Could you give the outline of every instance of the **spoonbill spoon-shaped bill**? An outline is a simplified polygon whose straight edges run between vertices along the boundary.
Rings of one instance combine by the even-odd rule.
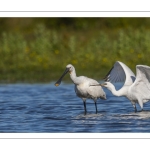
[[[85,115],[87,111],[86,106],[86,99],[93,99],[93,100],[95,104],[96,114],[97,112],[97,100],[98,98],[102,99],[106,99],[106,95],[101,86],[92,86],[90,85],[97,84],[99,83],[95,80],[84,76],[80,76],[78,77],[76,76],[76,72],[74,66],[70,64],[69,63],[66,67],[66,68],[63,74],[62,75],[55,84],[55,86],[59,86],[60,85],[62,80],[65,75],[69,72],[70,76],[70,77],[72,81],[75,85],[75,91],[76,95],[82,99],[83,101],[85,113]]]
[[[137,102],[140,106],[142,111],[143,109],[143,104],[149,101],[150,99],[150,67],[145,65],[136,65],[136,79],[134,74],[131,70],[131,69],[121,62],[117,61],[114,65],[113,67],[108,73],[105,78],[106,83],[104,83],[100,85],[105,87],[112,92],[113,95],[118,96],[126,96],[131,102],[135,110],[135,112],[137,111],[136,106],[136,104]],[[117,91],[116,92],[115,86],[110,82],[121,82],[124,81],[124,84],[122,88]]]
[[[59,86],[60,85],[63,78],[69,71],[69,69],[67,67],[64,72],[57,82],[56,81],[55,86]]]

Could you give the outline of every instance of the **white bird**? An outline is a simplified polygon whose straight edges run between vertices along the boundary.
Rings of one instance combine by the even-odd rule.
[[[150,67],[145,65],[136,65],[136,78],[134,74],[130,69],[130,68],[125,65],[124,63],[117,61],[112,68],[108,73],[105,78],[104,78],[106,82],[100,85],[105,87],[112,92],[113,95],[118,96],[126,96],[131,102],[135,110],[135,112],[137,111],[136,107],[136,103],[138,103],[140,105],[141,109],[142,112],[143,108],[143,103],[145,103],[149,101],[150,99]],[[111,83],[109,82],[123,82],[121,81],[125,81],[125,82],[122,88],[117,91],[116,92],[115,86]]]
[[[66,68],[64,72],[57,82],[56,81],[55,86],[59,86],[63,77],[69,72],[70,76],[70,77],[72,81],[75,85],[75,89],[76,95],[82,99],[83,101],[85,113],[85,115],[87,111],[86,108],[86,99],[93,99],[95,104],[96,112],[97,114],[97,103],[96,103],[98,98],[105,99],[106,99],[106,95],[101,86],[93,87],[95,86],[89,86],[93,84],[97,84],[99,83],[95,80],[84,76],[80,76],[78,77],[76,76],[76,72],[74,66],[70,64],[69,63],[66,67]]]

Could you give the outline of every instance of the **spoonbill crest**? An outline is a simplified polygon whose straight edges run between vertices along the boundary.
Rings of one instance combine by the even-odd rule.
[[[76,95],[82,99],[83,101],[85,113],[85,115],[87,111],[86,108],[86,99],[93,99],[95,104],[96,112],[97,114],[97,100],[98,98],[102,99],[106,99],[106,95],[101,86],[91,86],[89,85],[97,84],[99,83],[95,80],[84,76],[80,76],[78,77],[76,76],[76,72],[74,66],[70,64],[69,63],[66,67],[66,68],[64,72],[57,82],[56,81],[55,86],[59,86],[60,85],[62,80],[65,75],[69,72],[70,76],[70,77],[72,81],[75,85],[75,91]]]

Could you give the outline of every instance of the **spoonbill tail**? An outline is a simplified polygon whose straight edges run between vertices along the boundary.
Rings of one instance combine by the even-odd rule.
[[[76,95],[82,99],[83,101],[85,113],[85,115],[87,111],[86,108],[86,99],[93,99],[95,104],[96,112],[97,114],[97,100],[98,98],[102,99],[106,99],[106,95],[101,86],[91,86],[89,85],[97,84],[99,83],[95,80],[84,76],[80,76],[78,77],[76,76],[76,72],[74,66],[70,64],[69,63],[66,67],[66,68],[64,72],[57,82],[56,81],[55,86],[59,86],[60,85],[62,80],[65,75],[69,72],[70,76],[70,77],[72,81],[75,85],[75,89]]]

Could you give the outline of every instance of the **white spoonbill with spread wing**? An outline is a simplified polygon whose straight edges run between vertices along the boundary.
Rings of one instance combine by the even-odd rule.
[[[60,78],[55,84],[55,86],[59,86],[61,82],[63,77],[69,72],[71,80],[72,80],[75,85],[75,89],[76,95],[82,99],[83,101],[85,113],[85,115],[87,111],[86,108],[86,99],[93,99],[95,104],[96,112],[97,114],[97,103],[96,103],[98,98],[105,99],[106,99],[106,95],[101,86],[91,86],[89,85],[97,84],[99,83],[95,80],[84,76],[80,76],[78,77],[76,76],[76,72],[74,66],[70,64],[69,63],[66,67],[65,71],[64,72]]]
[[[150,67],[145,65],[136,65],[136,78],[134,74],[130,69],[130,68],[125,65],[124,63],[117,61],[112,68],[108,73],[105,78],[104,78],[106,82],[100,85],[105,87],[112,92],[113,95],[118,96],[126,96],[131,102],[135,110],[135,112],[137,111],[136,107],[136,103],[138,103],[140,106],[142,111],[143,109],[143,103],[145,103],[149,101],[150,99]],[[125,81],[124,85],[123,86],[120,90],[116,91],[115,86],[110,82],[123,82],[121,81]]]

